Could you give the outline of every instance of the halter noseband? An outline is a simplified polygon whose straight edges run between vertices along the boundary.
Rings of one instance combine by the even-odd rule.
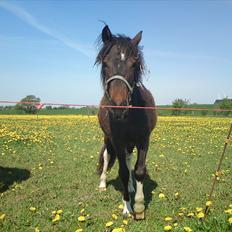
[[[109,78],[109,79],[105,81],[104,90],[107,97],[111,104],[114,104],[108,92],[108,87],[109,83],[113,80],[120,80],[125,83],[128,88],[129,90],[129,93],[127,101],[127,104],[128,106],[131,100],[131,96],[133,92],[134,88],[134,86],[131,86],[129,82],[122,76],[118,75],[115,75]]]

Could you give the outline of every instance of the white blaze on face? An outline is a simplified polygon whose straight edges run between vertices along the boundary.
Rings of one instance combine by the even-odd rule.
[[[104,161],[103,165],[103,169],[102,173],[100,177],[100,181],[99,188],[106,188],[106,174],[109,161],[109,157],[110,158],[108,153],[107,150],[106,148],[103,154],[103,161],[104,159],[103,163]]]
[[[125,53],[121,52],[121,61],[125,61]]]

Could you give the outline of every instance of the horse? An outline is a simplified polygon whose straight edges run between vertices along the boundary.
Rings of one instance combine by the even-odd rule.
[[[127,216],[132,213],[136,220],[145,218],[145,211],[143,185],[144,179],[147,173],[146,166],[146,158],[148,150],[150,134],[155,127],[157,119],[157,115],[155,110],[141,109],[140,107],[155,106],[154,98],[148,89],[142,84],[142,77],[145,68],[144,63],[142,49],[139,44],[142,37],[142,30],[132,39],[124,35],[119,34],[115,35],[111,33],[108,25],[105,25],[100,36],[100,49],[96,59],[95,64],[101,65],[101,80],[104,91],[104,95],[101,100],[98,115],[98,120],[104,135],[104,143],[99,155],[98,170],[100,177],[99,191],[106,190],[106,174],[107,170],[111,169],[117,157],[119,164],[119,176],[123,185],[123,200],[124,206],[122,215]],[[134,148],[137,148],[137,160],[134,169],[134,175],[136,183],[136,193],[133,183],[132,167],[131,162]],[[135,192],[133,211],[130,202],[130,193]],[[140,106],[137,109],[130,106]]]

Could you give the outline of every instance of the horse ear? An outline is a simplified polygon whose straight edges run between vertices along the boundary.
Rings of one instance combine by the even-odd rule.
[[[112,40],[112,34],[107,24],[103,29],[102,32],[102,39],[103,43],[104,43],[108,42]]]
[[[140,32],[136,34],[136,35],[131,41],[134,46],[137,46],[138,45],[142,38],[142,31],[140,31]]]

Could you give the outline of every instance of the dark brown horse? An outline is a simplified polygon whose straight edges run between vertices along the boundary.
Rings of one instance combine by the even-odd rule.
[[[130,203],[130,199],[129,192],[135,191],[133,185],[131,170],[131,161],[133,149],[136,147],[138,152],[136,164],[135,165],[134,174],[136,181],[136,189],[134,209],[134,214],[136,219],[143,219],[145,207],[144,202],[143,183],[146,173],[146,157],[149,145],[149,139],[151,132],[155,126],[157,118],[155,111],[142,109],[114,108],[107,108],[101,107],[98,116],[100,125],[104,133],[104,144],[100,154],[98,167],[100,176],[100,183],[99,188],[103,191],[106,187],[106,171],[113,166],[116,156],[119,162],[119,175],[124,187],[123,199],[124,203],[123,214],[128,214],[133,212]],[[144,70],[143,57],[139,44],[143,32],[139,32],[133,39],[120,35],[113,35],[107,25],[103,28],[101,36],[102,45],[96,59],[96,63],[101,65],[101,78],[104,91],[104,95],[99,105],[104,106],[110,105],[117,106],[154,106],[154,100],[151,93],[146,89],[142,83],[142,75]]]

